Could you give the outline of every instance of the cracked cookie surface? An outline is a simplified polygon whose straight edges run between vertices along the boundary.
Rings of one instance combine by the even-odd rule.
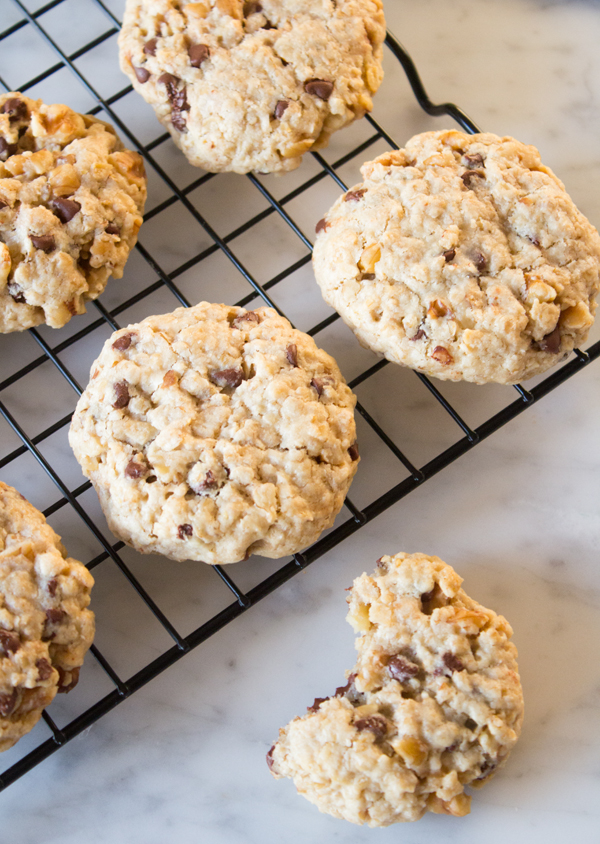
[[[512,384],[544,372],[585,341],[596,309],[595,297],[600,287],[600,235],[574,205],[558,178],[541,162],[538,151],[513,139],[490,134],[468,135],[453,130],[416,135],[403,150],[384,154],[361,168],[364,181],[339,199],[318,226],[314,255],[314,270],[324,299],[337,310],[362,344],[390,360],[442,379]]]
[[[101,295],[110,275],[120,279],[130,251],[136,242],[146,196],[146,182],[142,156],[123,148],[112,127],[94,117],[77,114],[65,105],[49,105],[14,92],[0,95],[0,332],[20,331],[44,322],[55,328],[61,327],[75,315],[85,313],[85,303]]]
[[[280,172],[297,168],[305,151],[325,147],[331,134],[372,109],[371,95],[378,89],[383,76],[381,65],[385,25],[381,0],[266,0],[257,3],[240,0],[203,0],[186,4],[178,0],[128,0],[119,41],[121,68],[144,99],[152,105],[157,116],[191,163],[209,171]]]
[[[81,665],[94,636],[94,615],[88,608],[93,577],[80,562],[67,557],[59,538],[40,512],[31,505],[14,489],[0,482],[0,751],[7,750],[37,723],[44,708],[51,703],[57,692],[68,692],[76,685]]]
[[[86,476],[93,481],[112,532],[141,552],[162,554],[176,560],[198,559],[211,564],[238,562],[252,553],[275,558],[294,553],[317,539],[339,512],[359,461],[353,412],[356,399],[342,377],[335,361],[307,335],[292,328],[287,320],[268,307],[250,311],[234,306],[203,303],[151,318],[113,334],[92,367],[90,383],[78,402],[68,439]]]
[[[266,759],[275,777],[291,777],[299,791],[323,811],[358,824],[383,827],[396,822],[418,820],[427,811],[458,816],[470,813],[470,799],[463,788],[483,785],[506,760],[520,733],[523,716],[523,701],[511,628],[505,619],[469,598],[460,587],[462,579],[436,556],[400,554],[380,558],[375,574],[357,577],[350,592],[348,620],[360,637],[355,641],[359,658],[346,683],[330,698],[316,699],[309,712],[286,725]]]

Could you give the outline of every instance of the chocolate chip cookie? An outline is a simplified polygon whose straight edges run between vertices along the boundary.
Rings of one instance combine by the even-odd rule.
[[[523,717],[523,701],[511,628],[505,619],[469,598],[460,587],[462,579],[437,557],[405,553],[380,558],[375,574],[357,577],[349,596],[348,620],[357,633],[358,660],[345,685],[328,698],[316,699],[308,712],[280,730],[279,738],[266,757],[274,777],[291,777],[299,791],[323,811],[358,824],[386,826],[396,822],[418,820],[428,811],[458,816],[469,814],[471,797],[464,793],[465,786],[478,787],[486,783],[506,760],[519,735]]]
[[[559,180],[541,161],[538,151],[513,139],[489,134],[468,135],[455,131],[428,132],[410,139],[405,149],[385,154],[362,167],[363,182],[342,196],[319,224],[314,256],[315,273],[325,300],[337,310],[362,344],[390,360],[442,379],[513,384],[544,372],[585,341],[596,309],[595,297],[600,287],[600,238],[597,231],[577,209]]]
[[[47,523],[44,517],[14,489],[0,482],[0,751],[7,750],[37,723],[44,708],[51,703],[57,692],[68,692],[77,684],[80,668],[94,635],[94,615],[88,608],[93,578],[82,564],[68,557],[57,535]]]
[[[55,328],[61,327],[75,315],[85,312],[85,303],[101,295],[110,275],[120,279],[129,253],[136,242],[146,196],[146,182],[142,157],[123,148],[111,126],[93,117],[77,114],[65,105],[47,105],[15,92],[0,96],[0,332],[20,331],[44,322]]]
[[[112,532],[141,552],[162,554],[176,560],[201,560],[210,564],[238,562],[253,553],[275,558],[297,552],[316,539],[338,514],[357,467],[358,453],[353,412],[355,401],[334,360],[307,335],[292,328],[287,320],[268,307],[250,311],[235,306],[201,303],[190,309],[181,308],[170,314],[150,317],[111,336],[92,368],[90,383],[79,400],[70,430],[70,443],[85,475],[92,480]]]
[[[192,164],[209,171],[280,172],[297,168],[305,151],[326,146],[331,134],[372,109],[371,97],[382,81],[381,61],[385,27],[381,0],[263,0],[259,3],[240,0],[203,0],[186,4],[177,0],[128,0],[119,39],[121,67]]]

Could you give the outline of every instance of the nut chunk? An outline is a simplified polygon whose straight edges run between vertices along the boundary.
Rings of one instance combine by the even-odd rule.
[[[420,819],[427,811],[458,816],[469,814],[471,797],[464,793],[465,786],[479,787],[505,762],[519,735],[523,718],[523,699],[509,622],[470,599],[460,587],[462,579],[437,557],[401,553],[380,558],[375,574],[357,577],[350,592],[348,621],[360,635],[356,642],[358,658],[346,685],[329,698],[317,699],[309,711],[280,730],[279,738],[267,755],[268,766],[275,777],[292,777],[297,789],[322,811],[358,824],[381,826]]]
[[[94,636],[94,615],[88,608],[93,578],[82,564],[66,556],[59,538],[42,515],[14,489],[0,482],[0,752],[10,748],[38,722],[44,708],[50,704],[57,693],[70,691],[76,684],[80,667]]]

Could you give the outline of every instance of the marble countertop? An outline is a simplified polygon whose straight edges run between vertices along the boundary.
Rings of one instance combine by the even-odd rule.
[[[600,445],[600,363],[596,362],[416,490],[180,661],[0,795],[0,843],[110,844],[237,844],[393,841],[420,844],[433,842],[547,844],[569,840],[590,844],[600,841],[600,676],[597,653],[600,636]],[[297,795],[291,782],[272,780],[263,759],[280,726],[340,684],[354,657],[352,631],[345,621],[345,588],[381,555],[402,550],[437,554],[458,570],[470,595],[505,615],[514,627],[526,704],[523,735],[505,769],[473,799],[472,814],[464,819],[428,815],[416,824],[374,831],[328,817]],[[425,0],[415,3],[386,0],[389,27],[412,54],[433,100],[454,100],[483,128],[536,144],[591,222],[600,226],[600,5],[592,0]],[[359,396],[383,418],[396,410],[411,454],[423,463],[452,436],[439,411],[413,385],[414,375],[386,366],[386,380],[366,386]],[[143,614],[120,602],[118,574],[106,574],[99,565],[94,572],[97,582],[98,641],[126,676],[167,645]],[[186,633],[228,601],[213,573],[153,559],[129,562]],[[419,130],[452,124],[423,116],[391,54],[386,54],[386,77],[374,114],[400,143]],[[449,394],[467,419],[477,423],[508,398],[497,390],[452,384]],[[363,459],[353,493],[360,504],[376,491],[382,458],[365,433]],[[1,479],[19,484],[38,506],[48,506],[53,494],[25,461]],[[350,337],[324,338],[351,378],[358,367]],[[244,585],[254,583],[276,566],[252,559],[229,570]],[[82,482],[62,440],[53,446],[73,487]],[[75,555],[91,552],[59,517],[53,522]],[[59,721],[87,701],[85,682],[72,703],[61,701],[50,712]],[[11,338],[11,354],[29,354],[28,338]],[[21,396],[14,399],[19,408],[35,415],[37,406]],[[22,742],[26,750],[46,735],[35,731]],[[0,15],[12,13],[12,0],[0,0]],[[42,84],[38,95],[52,95],[51,83]],[[1,338],[0,356],[6,363],[6,338]],[[91,493],[84,506],[98,514]],[[188,577],[193,585],[180,604]]]

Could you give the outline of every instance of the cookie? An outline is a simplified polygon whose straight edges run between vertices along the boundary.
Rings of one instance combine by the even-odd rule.
[[[454,130],[417,135],[401,150],[385,154],[361,167],[364,180],[342,196],[319,224],[314,255],[315,274],[325,300],[335,308],[363,345],[393,361],[441,379],[512,384],[542,373],[586,340],[596,306],[594,299],[600,287],[600,236],[570,200],[561,181],[541,162],[538,151],[511,138],[489,134],[467,135]]]
[[[77,684],[80,667],[94,637],[94,615],[88,608],[93,577],[81,563],[67,557],[59,537],[47,523],[43,515],[23,498],[15,489],[0,482],[0,752],[9,749],[38,722],[44,708],[51,703],[57,692],[68,692]]]
[[[110,275],[120,279],[130,251],[136,242],[146,196],[146,182],[142,156],[123,148],[112,127],[94,117],[77,114],[65,105],[48,105],[15,92],[0,96],[0,333],[20,331],[45,322],[53,328],[60,328],[75,315],[85,313],[85,303],[98,297],[104,289]]]
[[[287,320],[268,307],[250,311],[234,306],[204,303],[147,319],[113,334],[92,367],[90,383],[78,402],[68,437],[76,457],[95,488],[112,532],[130,545],[144,553],[159,553],[176,560],[200,560],[210,564],[238,562],[253,553],[275,558],[298,552],[334,523],[359,462],[353,411],[356,401],[333,359],[307,335],[292,328]]]
[[[359,657],[346,685],[337,689],[334,696],[316,700],[305,715],[286,725],[266,759],[275,778],[291,777],[299,792],[325,812],[361,825],[386,826],[396,822],[418,820],[428,811],[458,816],[469,814],[471,798],[463,791],[468,784],[475,788],[486,783],[504,762],[518,738],[523,718],[523,701],[511,628],[505,619],[469,598],[460,587],[462,579],[437,557],[405,553],[380,558],[375,574],[357,577],[350,592],[348,620],[360,637],[355,641]]]
[[[119,39],[121,67],[135,88],[154,109],[157,116],[191,163],[212,172],[226,171],[271,173],[296,169],[306,151],[326,146],[332,133],[372,110],[372,97],[383,77],[381,65],[385,25],[381,0],[263,0],[259,3],[236,0],[203,0],[184,4],[178,0],[128,0]]]

